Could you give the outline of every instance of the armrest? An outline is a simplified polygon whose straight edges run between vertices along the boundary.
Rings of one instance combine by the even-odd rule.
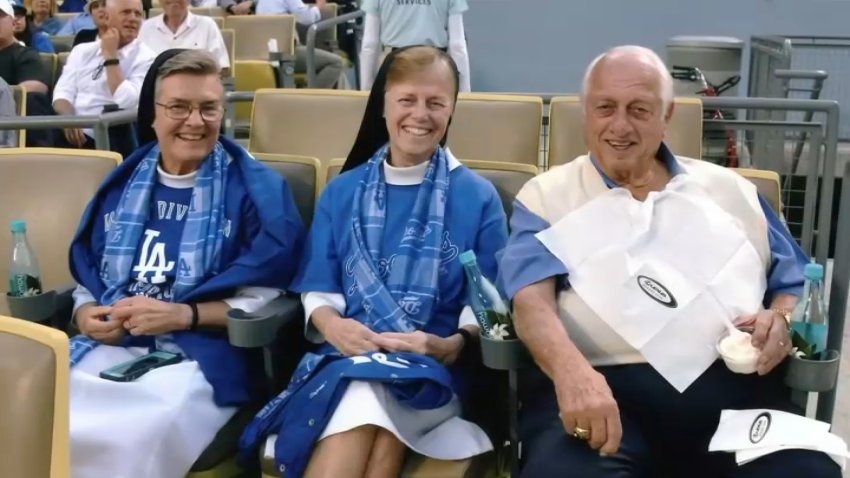
[[[249,348],[266,347],[273,343],[278,332],[281,328],[299,324],[303,319],[303,310],[301,302],[297,297],[282,295],[259,310],[249,314],[240,309],[233,309],[228,312],[228,334],[230,343],[238,347]]]
[[[60,330],[64,330],[69,336],[78,335],[80,332],[72,318],[74,304],[73,293],[76,287],[76,283],[56,288],[55,307],[53,322],[54,327]]]
[[[491,339],[482,335],[480,338],[482,361],[486,367],[497,370],[513,370],[533,367],[537,366],[522,342],[518,339],[506,340],[497,340]]]

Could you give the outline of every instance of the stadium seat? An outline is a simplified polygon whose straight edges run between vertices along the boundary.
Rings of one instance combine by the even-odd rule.
[[[219,7],[190,7],[190,12],[197,15],[207,16],[214,17],[223,17],[227,15],[226,11]],[[155,7],[150,9],[148,15],[148,19],[162,14],[164,11],[162,7]]]
[[[244,60],[242,61],[231,61],[235,87],[236,91],[253,91],[266,88],[274,88],[276,84],[275,71],[268,61],[252,60]],[[248,102],[235,103],[237,129],[245,127],[251,122],[252,114],[253,104]]]
[[[49,82],[48,87],[51,91],[55,85],[57,77],[57,55],[53,53],[48,53],[41,52],[39,55],[45,70],[48,74],[48,78]]]
[[[26,116],[27,108],[26,110],[27,92],[23,86],[15,85],[11,87],[16,106],[16,112],[17,116]],[[26,129],[20,129],[18,137],[18,146],[23,148],[26,144]]]
[[[326,164],[330,159],[347,156],[353,144],[364,113],[368,92],[321,89],[265,89],[256,91],[251,127],[249,151],[259,153],[291,154],[315,157]]]
[[[74,12],[58,12],[53,14],[53,16],[64,23],[72,19],[78,15],[78,13]]]
[[[540,138],[543,113],[543,102],[541,97],[530,96],[472,93],[460,93],[449,132],[447,145],[458,158],[538,165]]]
[[[68,36],[50,36],[49,38],[54,48],[55,53],[70,52],[73,44],[74,36],[70,35]]]
[[[262,15],[252,16],[227,16],[224,20],[224,28],[234,30],[236,39],[235,48],[235,56],[230,61],[255,60],[268,61],[269,57],[268,41],[276,38],[279,52],[286,55],[294,55],[295,37],[295,17],[291,15]]]
[[[58,80],[61,75],[69,55],[68,51],[63,53],[57,53],[57,59],[54,78],[54,86]]]
[[[511,163],[494,161],[466,160],[460,159],[463,164],[493,183],[499,195],[508,219],[512,212],[513,201],[517,194],[524,184],[538,174],[538,168],[529,164]],[[339,174],[346,158],[336,158],[329,161],[326,170],[326,178],[327,184]]]
[[[309,228],[313,217],[315,207],[319,194],[325,183],[323,170],[320,161],[316,158],[303,156],[253,153],[254,157],[279,173],[287,180],[305,227]]]
[[[69,349],[67,336],[58,330],[21,320],[0,316],[0,361],[3,365],[0,369],[0,435],[0,477],[35,477],[70,478],[69,434]]]
[[[233,76],[233,68],[235,49],[235,34],[234,30],[230,29],[222,29],[220,24],[219,26],[220,30],[231,65],[231,76]],[[223,20],[217,17],[216,20]]]
[[[215,22],[219,29],[222,29],[223,27],[224,22],[224,18],[222,17],[213,17],[214,22]]]
[[[578,96],[554,97],[550,105],[549,149],[547,167],[551,167],[567,163],[579,156],[587,154],[584,138],[582,105]],[[669,124],[665,140],[675,154],[700,159],[702,155],[702,101],[698,98],[676,98],[673,116]]]
[[[316,39],[316,47],[326,50],[336,52],[337,48],[337,26],[317,32]],[[338,16],[339,5],[335,3],[328,3],[320,8],[321,20],[326,20]],[[298,36],[302,44],[306,45],[307,41],[307,33],[309,25],[296,24],[296,29]]]
[[[524,185],[538,174],[538,167],[527,164],[511,163],[492,161],[466,160],[461,160],[463,164],[490,181],[495,187],[500,197],[506,215],[510,218],[512,212],[513,202],[517,194]]]
[[[8,231],[8,226],[13,219],[27,220],[28,238],[40,265],[42,284],[45,289],[54,289],[72,284],[72,280],[68,267],[68,250],[84,209],[105,177],[114,169],[121,158],[118,153],[89,150],[74,150],[43,148],[12,148],[0,150],[0,202],[4,206],[0,211],[0,226],[5,230],[0,235],[0,251],[11,251],[11,235]],[[8,270],[9,252],[0,255],[0,271]],[[7,306],[4,299],[0,304],[0,314],[6,314]]]
[[[753,169],[741,168],[731,168],[750,181],[756,186],[758,191],[768,202],[777,214],[782,215],[781,183],[779,174],[774,171]]]

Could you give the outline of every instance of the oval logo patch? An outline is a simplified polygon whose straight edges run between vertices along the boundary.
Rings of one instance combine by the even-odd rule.
[[[642,291],[655,301],[667,307],[673,308],[677,308],[677,301],[668,290],[668,289],[656,280],[646,276],[640,275],[637,279],[638,284]]]
[[[767,411],[758,415],[751,426],[749,434],[749,440],[754,444],[758,443],[766,436],[771,424],[771,416]]]

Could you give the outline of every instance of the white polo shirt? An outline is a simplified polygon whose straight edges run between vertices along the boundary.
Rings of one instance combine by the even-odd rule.
[[[116,104],[122,109],[137,109],[142,83],[156,55],[137,39],[118,50],[119,64],[125,79],[112,94],[107,81],[106,67],[103,66],[105,59],[101,51],[101,39],[92,42],[79,44],[72,49],[54,90],[53,100],[65,99],[73,105],[78,116],[102,114],[103,107],[108,104]]]
[[[140,40],[157,54],[169,49],[178,48],[199,49],[208,51],[217,59],[221,68],[229,68],[230,64],[227,49],[220,31],[217,25],[211,17],[199,15],[188,12],[185,20],[178,28],[176,32],[172,32],[165,23],[163,14],[156,16],[145,21],[142,26],[139,35]]]

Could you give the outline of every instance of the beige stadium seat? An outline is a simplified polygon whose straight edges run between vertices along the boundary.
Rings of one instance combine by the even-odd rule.
[[[566,163],[588,152],[584,140],[583,113],[579,96],[554,97],[550,104],[549,153],[547,164],[549,168]],[[665,140],[675,154],[700,159],[702,155],[702,103],[700,99],[680,97],[674,100],[675,105],[673,116],[668,127]]]
[[[510,217],[513,201],[517,194],[524,184],[538,174],[538,167],[527,164],[474,160],[461,160],[462,163],[494,184],[502,202],[506,214]],[[329,161],[326,170],[326,178],[328,183],[339,174],[346,158],[336,158]]]
[[[0,377],[0,475],[4,477],[19,477],[70,478],[69,440],[69,354],[68,337],[61,331],[26,321],[0,316]]]
[[[68,58],[70,52],[57,53],[57,59],[54,80],[54,85],[61,75]]]
[[[294,55],[295,39],[295,17],[291,15],[251,15],[249,16],[226,16],[224,22],[224,28],[234,30],[236,41],[234,58],[230,61],[253,60],[268,61],[269,57],[268,43],[270,39],[277,39],[278,51],[287,55]]]
[[[509,162],[538,166],[540,137],[543,113],[543,102],[540,97],[530,96],[485,94],[479,93],[460,93],[456,108],[449,131],[447,144],[456,157],[490,161]]]
[[[222,29],[220,24],[219,26],[225,46],[231,66],[231,75],[233,75],[233,68],[235,48],[235,32],[231,29]],[[221,20],[223,19],[217,18],[215,20]]]
[[[758,191],[767,201],[777,214],[782,214],[781,183],[779,174],[774,171],[753,169],[741,168],[731,168],[750,181],[756,186]]]
[[[317,157],[325,164],[331,159],[347,156],[355,140],[366,106],[368,92],[321,89],[270,89],[257,91],[254,100],[254,111],[251,120],[251,134],[248,151],[260,153],[290,154]]]
[[[253,153],[254,157],[284,176],[291,190],[303,222],[308,229],[312,221],[316,203],[320,192],[324,185],[324,171],[318,158],[302,156]]]
[[[337,29],[336,26],[317,32],[316,37],[316,47],[327,50],[331,50],[330,46],[335,46],[337,42]],[[338,16],[339,5],[335,3],[328,3],[320,8],[321,20],[329,19]],[[307,32],[309,25],[296,24],[296,30],[302,44],[306,45],[307,41]]]
[[[326,170],[326,183],[330,183],[335,177],[339,175],[344,164],[347,158],[334,158],[328,162]]]
[[[64,23],[72,19],[78,15],[78,13],[74,12],[58,12],[53,15],[53,16]]]
[[[148,18],[152,18],[157,16],[163,14],[164,11],[162,7],[154,7],[156,8],[151,8],[148,13]]]
[[[11,148],[0,150],[0,202],[3,206],[0,210],[0,251],[8,251],[0,255],[0,271],[8,271],[11,235],[8,231],[11,220],[22,219],[27,222],[27,235],[39,263],[43,288],[54,289],[74,283],[68,268],[68,255],[69,247],[84,209],[105,177],[113,170],[122,158],[118,153],[102,151],[43,148]],[[0,305],[0,314],[5,314],[7,309],[6,300],[1,300]],[[4,282],[0,291],[5,291],[8,284]]]
[[[224,20],[224,18],[222,17],[212,17],[217,26],[220,30],[223,28]]]
[[[227,16],[227,12],[222,8],[217,6],[215,7],[191,7],[190,10],[193,14],[214,17],[223,17]]]
[[[49,81],[48,88],[52,90],[55,85],[57,77],[57,55],[53,53],[48,53],[40,52],[39,56],[42,62],[44,68],[47,73],[48,71]]]
[[[509,219],[512,213],[513,202],[517,194],[524,185],[538,174],[538,167],[527,164],[511,163],[492,161],[466,160],[461,160],[462,163],[493,183],[499,195],[502,202],[503,208]]]

